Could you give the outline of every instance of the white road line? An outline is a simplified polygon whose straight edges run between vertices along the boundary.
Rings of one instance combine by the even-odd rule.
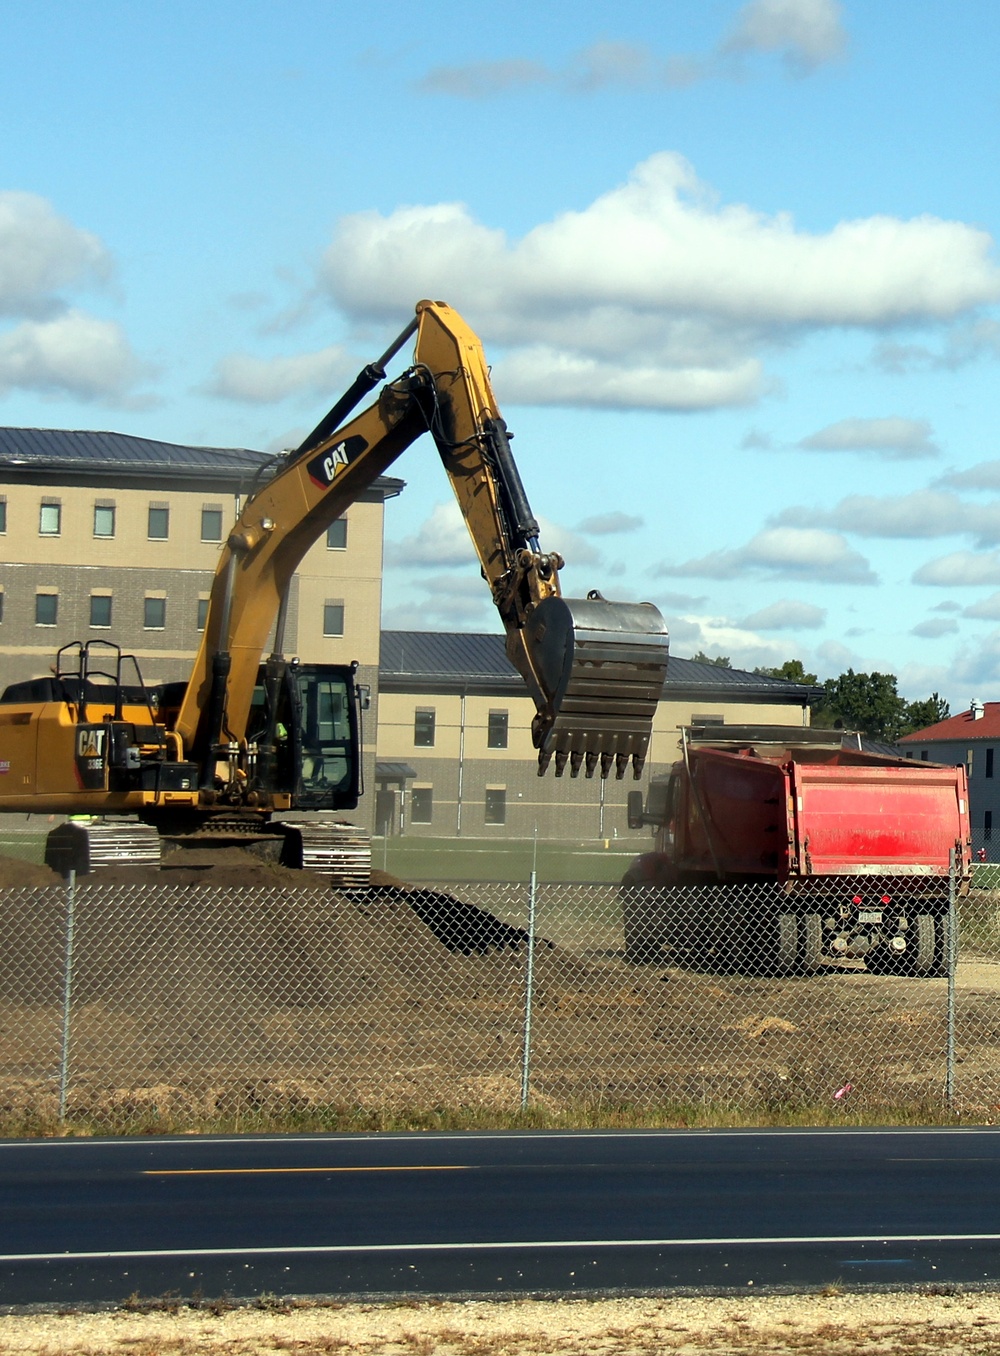
[[[983,1234],[800,1236],[780,1237],[588,1240],[423,1243],[210,1248],[126,1250],[15,1254],[0,1254],[0,1263],[105,1260],[128,1260],[144,1258],[174,1258],[367,1254],[440,1252],[449,1251],[512,1251],[520,1249],[577,1249],[715,1247],[823,1244],[949,1243],[1000,1242],[1000,1233]]]

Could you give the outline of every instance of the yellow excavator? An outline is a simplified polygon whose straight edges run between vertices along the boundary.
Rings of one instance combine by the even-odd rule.
[[[654,605],[608,602],[595,590],[579,601],[560,596],[560,555],[544,552],[494,396],[481,343],[457,313],[441,301],[420,301],[414,318],[380,358],[367,366],[311,434],[246,501],[221,553],[199,651],[188,681],[147,687],[134,657],[103,641],[74,642],[59,649],[52,677],[14,684],[0,694],[0,811],[95,816],[91,825],[69,822],[50,833],[46,859],[62,872],[89,870],[115,861],[158,861],[161,843],[252,843],[289,864],[324,872],[346,887],[366,884],[371,856],[362,832],[320,819],[289,821],[287,812],[353,810],[361,792],[361,702],[355,666],[306,664],[282,654],[289,582],[310,545],[423,433],[431,434],[461,509],[505,630],[507,655],[523,677],[538,710],[531,725],[540,771],[624,776],[630,762],[639,778],[666,672],[668,639],[663,619]],[[414,335],[414,360],[402,376],[387,382],[386,366]],[[345,423],[357,406],[380,384],[377,400]],[[263,658],[273,626],[272,652]]]

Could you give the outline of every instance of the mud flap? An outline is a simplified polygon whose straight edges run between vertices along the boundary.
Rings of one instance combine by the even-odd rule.
[[[539,776],[554,758],[556,776],[562,775],[568,760],[572,777],[583,767],[590,778],[599,764],[602,779],[614,765],[616,778],[622,779],[631,760],[634,778],[640,778],[667,669],[668,637],[665,622],[653,604],[612,603],[595,594],[584,600],[547,598],[534,609],[525,624],[523,639],[544,703],[532,723],[533,739],[539,751]]]

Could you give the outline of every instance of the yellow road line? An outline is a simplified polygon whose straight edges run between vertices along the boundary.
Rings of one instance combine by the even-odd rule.
[[[256,1175],[279,1174],[319,1173],[411,1172],[455,1171],[470,1170],[472,1165],[410,1165],[412,1166],[310,1167],[237,1168],[161,1170],[146,1170],[142,1175],[159,1176],[215,1175]]]

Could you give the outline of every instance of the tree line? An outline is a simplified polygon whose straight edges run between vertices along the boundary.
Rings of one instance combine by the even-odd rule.
[[[812,705],[812,725],[824,728],[842,728],[859,731],[871,739],[892,743],[904,735],[923,729],[949,717],[950,705],[935,692],[923,700],[909,702],[897,692],[897,676],[880,672],[856,673],[851,669],[820,684],[816,674],[807,673],[799,659],[792,659],[777,667],[759,667],[753,670],[756,675],[785,680],[808,686],[821,686],[822,694]],[[730,657],[721,655],[710,657],[700,650],[692,659],[725,668],[732,668]]]

